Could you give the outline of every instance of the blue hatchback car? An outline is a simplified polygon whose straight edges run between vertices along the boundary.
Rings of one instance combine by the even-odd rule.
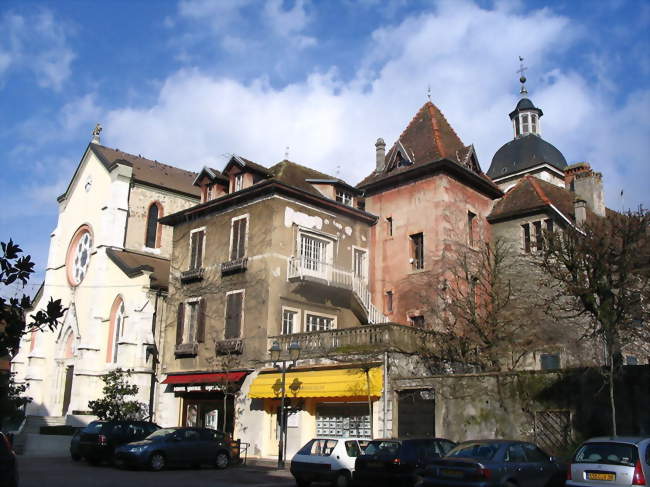
[[[229,439],[225,433],[211,429],[186,427],[184,428],[164,428],[156,431],[141,441],[125,444],[115,449],[115,464],[121,467],[147,467],[155,471],[159,471],[168,466],[189,466],[198,467],[202,465],[211,465],[220,469],[226,468],[231,462],[231,451]]]
[[[424,469],[418,473],[417,487],[432,486],[459,487],[544,487],[563,484],[566,471],[564,467],[534,444],[520,441],[500,440],[481,440],[464,442],[458,445],[444,457],[433,461]]]

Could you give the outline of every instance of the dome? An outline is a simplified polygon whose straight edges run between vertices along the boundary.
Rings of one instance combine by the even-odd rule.
[[[499,178],[525,170],[544,163],[550,164],[558,169],[562,170],[567,167],[567,163],[561,152],[551,144],[547,142],[537,135],[529,134],[515,139],[504,144],[495,154],[493,158],[489,169],[486,174],[493,179]]]

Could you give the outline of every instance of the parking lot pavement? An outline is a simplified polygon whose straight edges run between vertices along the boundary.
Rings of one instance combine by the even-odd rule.
[[[161,472],[122,470],[106,465],[94,467],[84,462],[74,462],[68,458],[54,458],[18,457],[20,480],[20,487],[113,487],[117,486],[158,487],[201,487],[205,486],[216,487],[244,486],[251,487],[294,487],[295,483],[289,471],[279,471],[271,467],[258,465],[254,466],[235,466],[222,470],[205,467],[201,469],[174,469]]]

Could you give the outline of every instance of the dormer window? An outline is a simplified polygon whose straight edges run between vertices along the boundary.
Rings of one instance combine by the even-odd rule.
[[[234,191],[238,191],[242,189],[243,189],[244,183],[244,173],[240,173],[234,176]]]
[[[341,190],[336,189],[336,201],[343,204],[348,206],[352,206],[353,204],[353,199],[351,193]]]

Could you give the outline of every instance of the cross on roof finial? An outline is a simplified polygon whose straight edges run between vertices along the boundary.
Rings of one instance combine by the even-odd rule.
[[[285,148],[285,152],[284,156],[285,160],[288,160],[289,156],[289,146],[286,146]]]
[[[431,100],[431,90],[430,83],[427,88],[427,97],[430,102]]]
[[[526,83],[527,79],[525,75],[525,72],[528,68],[524,66],[524,62],[523,64],[524,58],[521,56],[519,56],[520,65],[520,69],[516,72],[520,74],[519,82],[520,80],[521,85],[520,94],[525,95],[527,95],[527,90],[525,86],[525,81]]]

